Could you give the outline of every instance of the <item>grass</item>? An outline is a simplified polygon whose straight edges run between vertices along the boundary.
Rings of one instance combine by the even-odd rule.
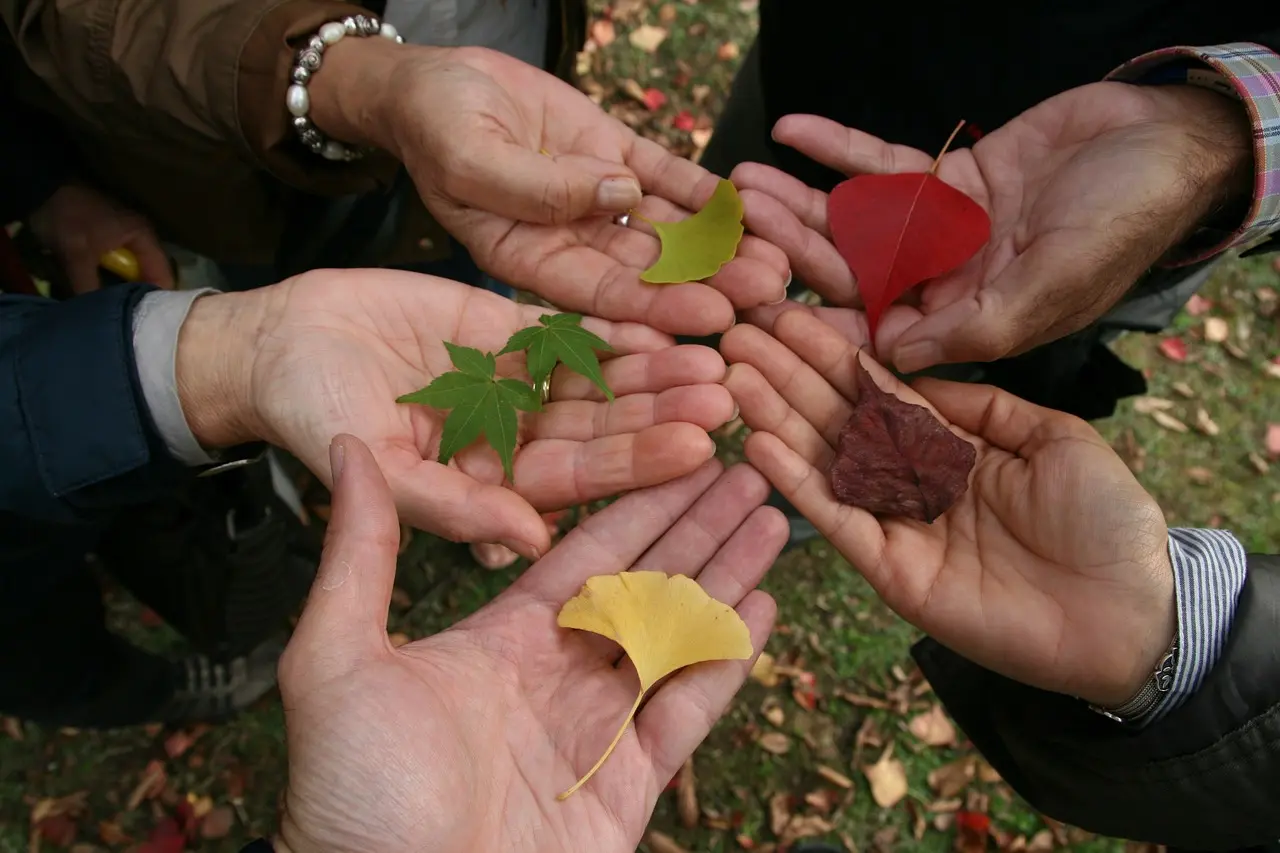
[[[767,850],[776,839],[770,825],[770,801],[812,813],[803,795],[832,790],[831,831],[820,837],[864,850],[941,851],[951,849],[955,831],[927,807],[943,798],[929,786],[929,772],[973,754],[966,745],[930,748],[903,730],[907,719],[931,707],[927,692],[921,692],[907,652],[918,633],[882,607],[865,583],[825,542],[818,542],[781,559],[764,586],[779,600],[779,627],[766,649],[779,662],[814,675],[815,706],[804,708],[786,680],[771,688],[752,680],[694,759],[702,818],[693,829],[680,824],[674,793],[661,798],[652,826],[690,851]],[[1228,263],[1202,293],[1213,307],[1199,316],[1180,315],[1174,333],[1187,343],[1188,358],[1179,364],[1159,354],[1157,338],[1132,334],[1116,343],[1118,353],[1149,374],[1150,395],[1169,402],[1165,413],[1192,425],[1201,406],[1220,429],[1217,437],[1171,431],[1129,400],[1113,418],[1097,424],[1165,508],[1171,525],[1228,526],[1254,551],[1280,549],[1280,480],[1275,463],[1264,475],[1249,454],[1262,455],[1265,424],[1280,422],[1280,379],[1265,373],[1266,362],[1280,354],[1275,294],[1280,278],[1265,259]],[[283,719],[277,698],[270,697],[232,723],[206,732],[177,759],[165,755],[166,730],[137,728],[103,734],[8,726],[0,738],[0,851],[28,850],[28,813],[38,799],[88,790],[87,808],[78,821],[81,849],[123,849],[149,832],[163,803],[185,798],[233,809],[235,821],[228,837],[204,842],[202,849],[228,852],[272,828],[284,777]],[[584,88],[605,108],[679,154],[697,156],[754,30],[754,4],[748,0],[708,0],[663,4],[617,0],[608,11],[597,1],[597,35],[613,41],[583,55]],[[465,549],[418,534],[404,554],[389,630],[415,637],[431,634],[483,605],[514,578],[518,570],[486,573],[471,566]],[[1047,824],[997,780],[981,772],[957,797],[967,806],[988,811],[1001,839],[1050,840],[1060,849],[1111,851],[1124,844]],[[891,742],[906,769],[910,795],[893,809],[877,808],[861,770]],[[116,598],[112,619],[150,647],[169,648],[176,640],[164,627],[138,628],[136,607]],[[128,798],[153,760],[162,763],[168,781],[160,800],[129,809]],[[669,31],[653,54],[632,46],[629,34],[647,24]],[[1230,345],[1204,341],[1205,321],[1212,316],[1229,321]],[[778,756],[755,745],[765,731],[786,734],[789,750]],[[854,783],[848,794],[818,774],[819,764],[837,770]],[[667,102],[653,112],[639,102],[649,87],[663,91]],[[889,709],[866,708],[841,696],[887,701]]]

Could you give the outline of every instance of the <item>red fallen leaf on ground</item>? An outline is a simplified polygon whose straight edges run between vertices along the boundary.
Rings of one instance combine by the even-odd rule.
[[[1212,308],[1214,303],[1210,300],[1198,294],[1193,294],[1188,301],[1185,307],[1186,312],[1192,316],[1199,316],[1207,312]]]
[[[1186,344],[1181,338],[1175,337],[1171,337],[1162,339],[1158,346],[1160,352],[1167,358],[1176,362],[1185,362],[1188,352]]]
[[[879,387],[858,358],[858,398],[852,414],[840,432],[836,459],[830,473],[833,492],[839,502],[861,508],[874,514],[902,516],[931,523],[950,508],[967,490],[969,474],[976,463],[976,448],[946,428],[927,408],[902,401]]]
[[[647,109],[651,111],[656,111],[666,104],[667,100],[667,96],[658,89],[651,87],[643,91],[643,102]]]
[[[139,845],[137,853],[182,853],[186,848],[186,838],[176,820],[172,818],[165,818],[153,828],[146,841]]]
[[[857,279],[859,292],[865,305],[870,330],[873,337],[883,311],[911,287],[954,270],[974,256],[990,239],[990,219],[988,213],[970,197],[935,176],[939,161],[965,122],[959,123],[928,173],[858,175],[835,186],[828,199],[828,217],[834,244]]]
[[[66,814],[56,814],[42,819],[36,824],[35,829],[41,838],[56,846],[67,847],[71,845],[77,835],[77,826],[75,821]]]
[[[955,822],[957,829],[956,849],[962,853],[976,853],[986,850],[988,836],[990,832],[990,820],[988,816],[979,812],[967,811],[958,811],[955,817]]]
[[[696,122],[692,113],[687,110],[682,110],[676,116],[673,122],[673,127],[678,130],[685,132],[691,132],[695,127]]]
[[[1268,455],[1273,459],[1280,458],[1280,423],[1268,423],[1265,438],[1265,445]]]
[[[805,671],[792,678],[792,695],[797,704],[808,711],[816,708],[818,698],[816,689],[817,683],[816,677],[813,673]]]

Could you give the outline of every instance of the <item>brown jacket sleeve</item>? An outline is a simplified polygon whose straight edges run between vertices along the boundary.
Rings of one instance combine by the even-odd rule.
[[[0,14],[27,66],[80,122],[119,134],[121,121],[146,130],[148,148],[168,137],[176,144],[193,132],[206,139],[235,146],[246,157],[290,186],[322,194],[365,192],[389,180],[396,164],[385,155],[350,164],[332,163],[311,153],[293,138],[284,101],[294,49],[289,41],[307,37],[325,22],[363,11],[358,5],[330,0],[0,0]]]

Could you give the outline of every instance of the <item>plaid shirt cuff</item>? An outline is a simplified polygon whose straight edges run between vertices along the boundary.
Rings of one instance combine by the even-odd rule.
[[[1240,100],[1249,112],[1254,140],[1255,183],[1252,205],[1243,223],[1232,233],[1220,232],[1223,237],[1210,246],[1198,240],[1175,260],[1178,265],[1193,263],[1232,248],[1246,247],[1264,240],[1280,228],[1280,55],[1258,44],[1242,42],[1210,47],[1170,47],[1140,56],[1110,73],[1106,79],[1143,84],[1182,83],[1207,87]]]

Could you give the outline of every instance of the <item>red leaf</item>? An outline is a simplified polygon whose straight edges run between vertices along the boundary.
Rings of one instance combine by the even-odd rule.
[[[830,473],[833,492],[839,501],[877,514],[903,516],[930,523],[948,510],[968,489],[968,477],[977,460],[975,447],[946,428],[927,408],[902,401],[893,394],[880,389],[859,359],[857,364],[858,396],[853,412],[839,434],[837,456]]]
[[[807,710],[814,710],[817,704],[816,677],[813,673],[805,671],[793,677],[792,682],[792,692],[794,700],[802,707]]]
[[[968,196],[937,178],[932,171],[925,173],[906,173],[856,176],[837,185],[828,198],[828,217],[834,244],[857,279],[872,336],[885,309],[911,287],[960,267],[977,253],[990,239],[990,218],[986,211]]]
[[[67,847],[74,841],[77,831],[76,822],[66,814],[56,814],[44,818],[36,824],[36,830],[42,838],[56,846]]]
[[[643,102],[647,109],[651,111],[656,111],[666,104],[667,100],[667,96],[659,90],[653,87],[644,90],[643,95]]]
[[[165,818],[150,833],[147,840],[138,846],[138,853],[182,853],[186,847],[186,839],[177,822],[172,818]]]
[[[687,110],[682,110],[676,116],[673,123],[675,129],[685,132],[691,132],[695,127],[695,119],[691,112]]]
[[[1186,344],[1181,338],[1173,337],[1162,339],[1158,346],[1161,353],[1166,357],[1175,362],[1185,362],[1188,353]]]
[[[1210,310],[1213,306],[1213,302],[1197,293],[1192,295],[1189,299],[1185,307],[1186,312],[1192,316],[1199,316]]]
[[[957,836],[956,849],[962,853],[975,853],[986,850],[988,837],[990,830],[990,820],[988,816],[979,812],[965,811],[958,811],[956,815]]]

